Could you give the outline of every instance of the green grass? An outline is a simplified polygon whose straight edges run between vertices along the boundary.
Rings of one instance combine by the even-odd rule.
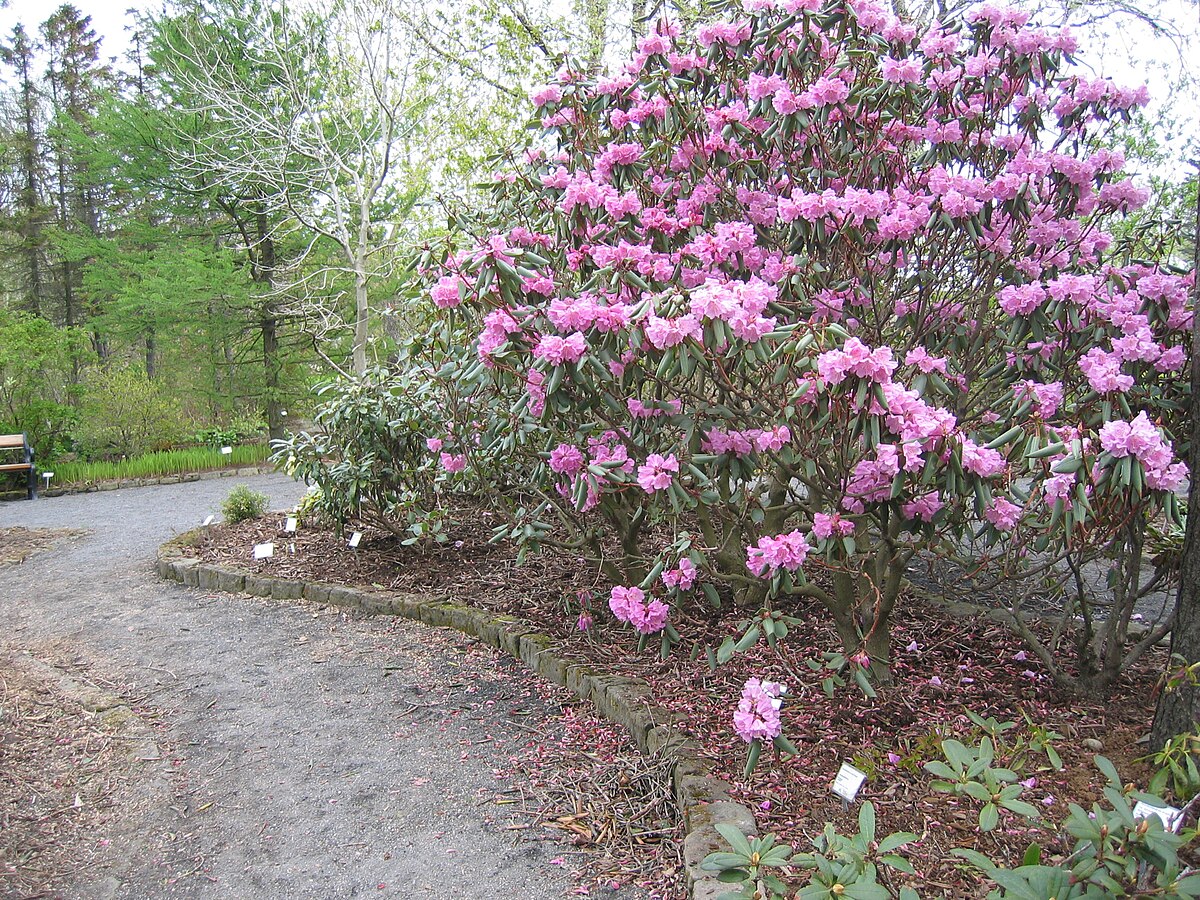
[[[101,481],[156,478],[177,474],[207,471],[233,466],[256,465],[263,463],[270,456],[270,447],[264,443],[233,447],[232,454],[224,455],[212,448],[195,448],[157,452],[129,459],[111,462],[58,462],[39,466],[39,474],[44,469],[55,473],[50,483],[51,487],[81,486]]]

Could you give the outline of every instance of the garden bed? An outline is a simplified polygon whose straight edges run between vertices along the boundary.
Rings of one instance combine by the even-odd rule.
[[[803,850],[828,821],[849,832],[856,814],[828,791],[841,762],[851,761],[870,776],[858,799],[875,803],[882,833],[908,829],[921,837],[906,853],[917,870],[919,887],[952,897],[978,897],[980,880],[950,851],[961,846],[979,849],[1006,865],[1017,865],[1030,842],[1037,841],[1053,855],[1066,849],[1060,825],[1070,801],[1086,807],[1097,798],[1104,780],[1091,762],[1097,747],[1115,763],[1124,780],[1144,787],[1150,775],[1140,738],[1148,730],[1161,654],[1153,654],[1107,698],[1082,698],[1057,691],[1038,663],[1007,630],[986,619],[957,617],[926,601],[909,599],[895,618],[893,641],[895,683],[871,701],[849,685],[828,698],[806,661],[836,647],[836,638],[819,608],[794,609],[802,623],[776,652],[763,642],[712,671],[703,648],[716,646],[746,615],[741,611],[672,618],[684,641],[665,662],[654,651],[636,652],[637,637],[608,614],[606,581],[578,559],[548,552],[516,567],[511,548],[486,543],[493,529],[488,513],[474,510],[441,546],[406,547],[390,534],[367,530],[356,550],[334,533],[303,526],[294,535],[284,532],[284,515],[208,529],[192,553],[205,560],[273,576],[440,595],[522,618],[558,639],[562,654],[648,681],[658,704],[681,715],[681,729],[694,736],[719,775],[733,784],[735,798],[754,809],[760,830],[774,832]],[[952,737],[972,745],[981,735],[967,711],[1017,724],[1003,734],[1001,759],[1016,768],[1027,786],[1024,796],[1043,812],[1035,824],[1002,812],[999,828],[985,834],[976,828],[977,805],[932,790],[921,763],[937,758],[940,741]],[[732,715],[742,685],[749,676],[784,681],[789,687],[782,721],[799,754],[783,761],[765,756],[749,780],[742,778],[745,747],[733,732]],[[1044,730],[1058,734],[1049,740],[1064,764],[1055,771],[1044,752],[1019,748]],[[579,631],[580,594],[593,591],[591,628]],[[277,555],[268,560],[252,561],[253,544],[274,541]]]

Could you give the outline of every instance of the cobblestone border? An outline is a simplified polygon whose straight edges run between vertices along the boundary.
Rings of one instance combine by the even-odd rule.
[[[318,582],[307,582],[242,572],[231,568],[203,563],[184,554],[182,548],[195,545],[203,529],[193,529],[161,545],[157,557],[157,572],[162,578],[197,588],[285,600],[303,599],[315,603],[353,608],[371,614],[395,615],[435,626],[455,628],[523,661],[538,674],[590,701],[602,716],[624,727],[644,753],[666,753],[672,762],[673,793],[684,823],[683,856],[692,900],[712,900],[731,889],[699,866],[709,853],[728,848],[714,827],[717,823],[731,824],[751,836],[757,830],[751,809],[730,799],[731,785],[712,775],[711,766],[700,756],[697,744],[674,729],[675,715],[653,704],[649,685],[642,680],[612,675],[559,655],[553,650],[554,639],[521,620],[449,601],[449,597],[354,589]]]
[[[57,488],[38,491],[38,497],[56,497],[75,494],[117,490],[125,488],[164,485],[232,477],[247,477],[257,475],[270,474],[278,470],[272,465],[262,465],[218,469],[172,475],[159,478],[129,479],[97,482],[85,486]],[[0,491],[0,501],[26,500],[25,491]]]

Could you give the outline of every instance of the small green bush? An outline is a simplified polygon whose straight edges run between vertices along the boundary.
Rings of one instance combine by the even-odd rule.
[[[88,371],[76,435],[82,448],[90,455],[106,457],[137,456],[153,451],[165,450],[181,442],[190,429],[187,418],[178,399],[170,396],[159,383],[148,379],[143,369],[135,365],[125,368],[96,368]]]
[[[268,499],[266,495],[252,490],[244,485],[238,485],[229,495],[223,503],[222,512],[226,522],[233,524],[262,516],[265,512]]]

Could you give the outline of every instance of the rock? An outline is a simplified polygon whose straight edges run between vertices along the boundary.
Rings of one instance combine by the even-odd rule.
[[[1084,749],[1093,752],[1101,752],[1103,749],[1103,745],[1100,740],[1093,738],[1084,738],[1081,743]]]

